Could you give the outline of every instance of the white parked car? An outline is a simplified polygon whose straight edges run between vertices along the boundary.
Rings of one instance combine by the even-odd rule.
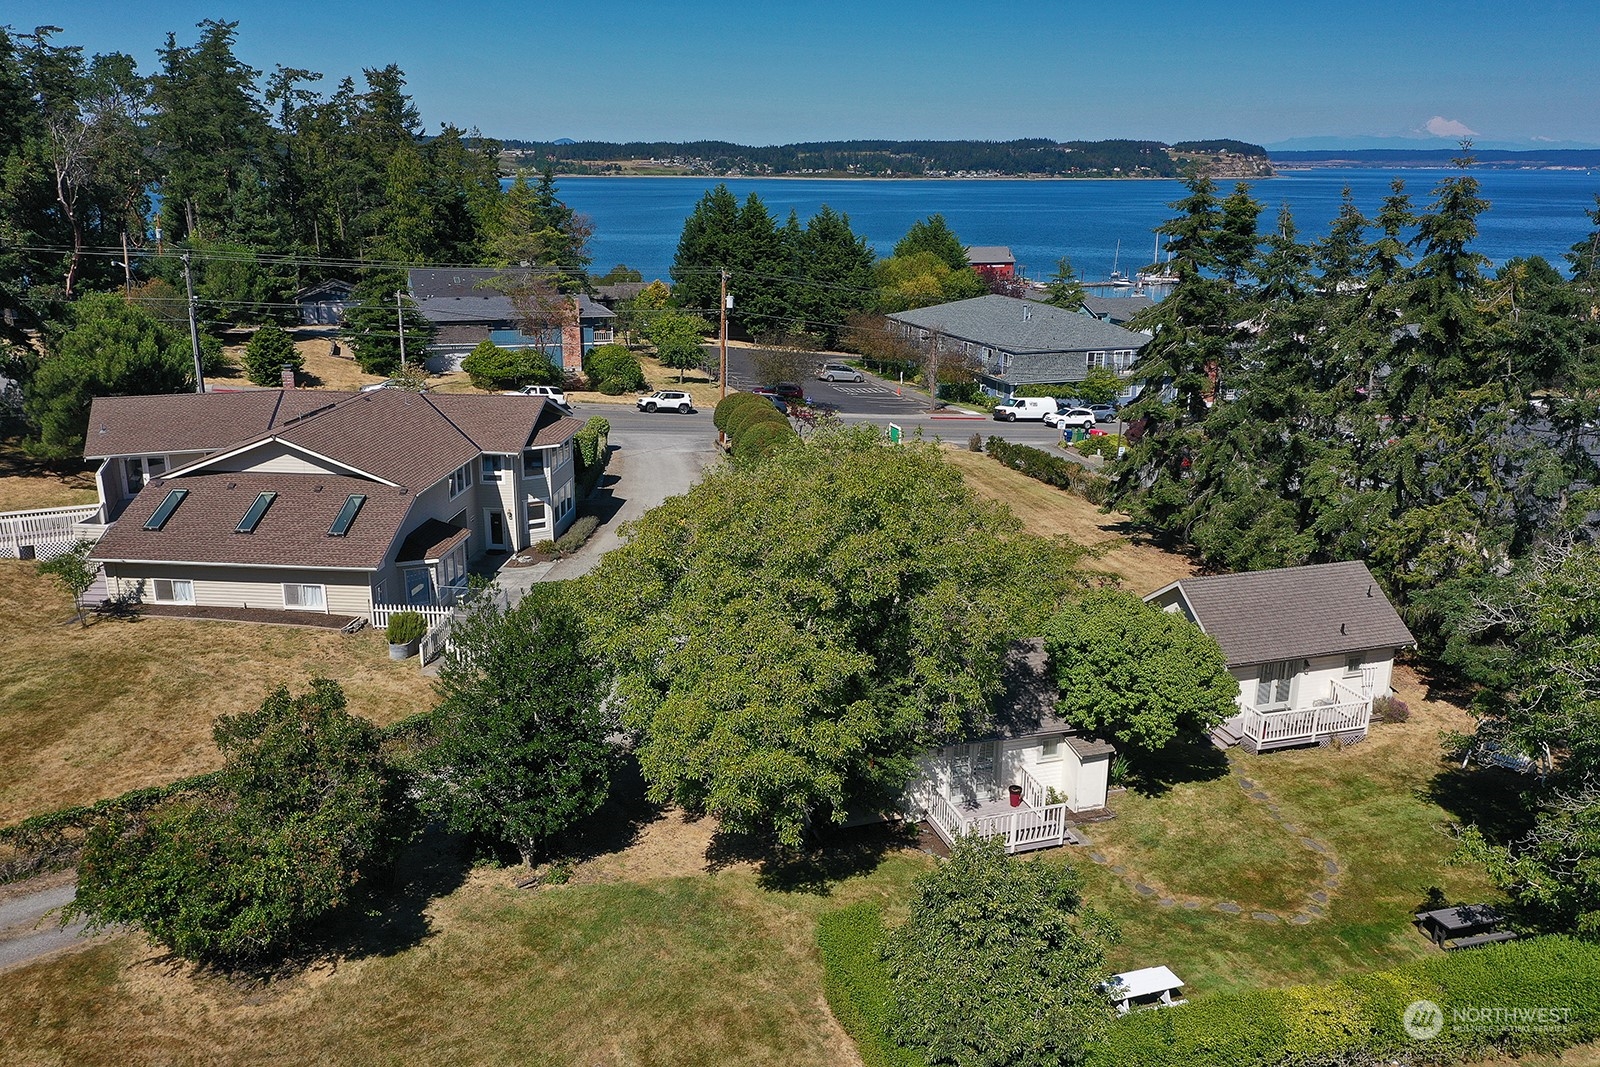
[[[1064,428],[1072,428],[1087,429],[1093,427],[1097,421],[1095,413],[1091,410],[1086,408],[1070,408],[1047,414],[1044,419],[1045,424]]]
[[[637,399],[637,406],[640,411],[653,412],[660,410],[675,410],[683,414],[690,414],[694,409],[692,398],[688,393],[680,391],[660,390]]]
[[[841,381],[860,383],[864,381],[864,377],[860,371],[847,365],[839,363],[826,363],[820,369],[817,376],[819,380],[832,382]]]
[[[544,385],[528,385],[515,390],[508,391],[503,395],[518,395],[540,397],[564,408],[569,405],[564,390],[560,387]]]

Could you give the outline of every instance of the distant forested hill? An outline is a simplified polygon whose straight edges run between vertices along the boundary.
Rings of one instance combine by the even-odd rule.
[[[1273,163],[1286,166],[1313,167],[1435,168],[1450,167],[1453,159],[1461,155],[1460,149],[1367,149],[1359,150],[1276,151],[1269,153]],[[1495,169],[1556,168],[1586,169],[1600,167],[1600,150],[1568,149],[1514,151],[1473,149],[1472,154],[1478,167]]]
[[[1058,142],[1036,138],[1007,141],[911,141],[865,140],[813,142],[761,147],[719,142],[556,142],[502,141],[507,155],[515,165],[537,167],[549,162],[567,173],[642,173],[659,172],[780,175],[943,176],[955,175],[1175,177],[1192,163],[1204,167],[1214,158],[1235,165],[1245,161],[1270,174],[1265,149],[1234,140],[1190,142],[1170,146],[1158,141],[1120,140]]]

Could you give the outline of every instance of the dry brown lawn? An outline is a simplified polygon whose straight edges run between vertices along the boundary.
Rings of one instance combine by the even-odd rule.
[[[349,344],[338,343],[340,355],[336,356],[330,354],[336,339],[322,337],[302,337],[294,343],[304,361],[304,371],[311,387],[338,390],[355,390],[364,385],[382,381],[385,377],[364,372],[352,357]]]
[[[96,503],[98,499],[92,476],[39,474],[35,475],[0,475],[0,512],[44,509]]]
[[[1078,544],[1102,551],[1094,566],[1120,577],[1129,591],[1143,595],[1169,583],[1196,574],[1195,566],[1184,556],[1164,550],[1137,533],[1127,516],[1114,511],[1104,511],[1077,495],[1056,488],[1005,467],[988,456],[953,446],[947,448],[944,457],[960,470],[973,490],[983,497],[1000,501],[1008,505],[1030,532],[1045,536],[1063,535]]]
[[[312,676],[327,676],[343,685],[354,713],[388,724],[432,704],[431,683],[412,662],[389,661],[383,636],[369,628],[354,636],[305,628],[147,618],[131,621],[99,619],[84,629],[74,619],[69,597],[56,583],[37,574],[33,564],[0,559],[0,643],[7,649],[7,667],[0,679],[0,824],[66,805],[82,803],[213,769],[220,764],[209,734],[215,717],[256,707],[271,688],[281,683],[300,690]]]

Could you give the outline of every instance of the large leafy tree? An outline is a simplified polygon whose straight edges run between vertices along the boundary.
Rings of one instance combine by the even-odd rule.
[[[1115,937],[1115,928],[1083,906],[1082,879],[1070,865],[1048,859],[1019,862],[1006,855],[999,839],[973,837],[958,840],[949,859],[917,881],[907,922],[889,936],[884,952],[891,980],[890,1031],[900,1044],[921,1051],[930,1063],[970,1067],[1060,1067],[1081,1062],[1111,1021],[1112,1011],[1101,985],[1110,977],[1103,963],[1104,945]]]
[[[925,219],[914,222],[906,234],[894,246],[893,253],[895,257],[909,256],[924,252],[932,254],[951,271],[961,271],[969,268],[965,246],[951,229],[942,214],[935,213]]]
[[[836,346],[851,313],[870,305],[872,299],[874,254],[864,238],[853,233],[848,216],[824,205],[808,222],[799,240],[799,258],[804,270],[804,279],[797,284],[793,298],[794,309],[801,321],[801,330],[819,339],[826,348]]]
[[[174,953],[190,960],[228,964],[254,963],[282,956],[303,942],[320,919],[349,904],[364,879],[385,869],[409,834],[410,810],[403,784],[382,755],[378,728],[348,712],[338,684],[317,678],[306,692],[295,696],[280,685],[255,711],[219,719],[213,735],[227,762],[212,785],[141,812],[115,814],[90,829],[79,866],[77,895],[69,911],[96,926],[132,924]]]
[[[675,310],[667,310],[653,317],[646,333],[662,365],[679,370],[679,382],[683,382],[683,371],[700,368],[705,362],[706,357],[702,346],[705,336],[712,328],[710,323],[698,316]]]
[[[784,449],[756,467],[713,470],[688,494],[670,499],[628,528],[628,543],[608,554],[587,582],[594,640],[619,677],[616,698],[655,798],[716,815],[728,829],[763,832],[794,846],[816,825],[844,819],[850,810],[887,809],[904,789],[918,751],[985,727],[1009,639],[1037,632],[1051,606],[1077,588],[1076,549],[1024,535],[1010,515],[979,501],[930,445],[887,448],[874,428],[819,430],[805,448]],[[1012,590],[1025,576],[1029,594],[1018,598]]]
[[[364,371],[375,374],[391,374],[400,364],[401,330],[403,326],[407,360],[409,364],[421,364],[424,351],[436,331],[434,325],[423,316],[407,292],[405,274],[393,271],[373,271],[358,283],[352,293],[352,302],[346,311],[341,332],[355,350],[355,358]]]
[[[619,750],[610,739],[616,724],[605,708],[606,680],[596,658],[582,647],[582,623],[568,592],[556,585],[536,585],[517,605],[505,610],[488,601],[476,605],[452,631],[452,645],[440,674],[441,702],[433,713],[432,740],[419,757],[427,806],[456,830],[477,833],[515,848],[528,864],[604,802]]]
[[[1147,753],[1171,744],[1183,731],[1198,732],[1220,723],[1236,712],[1237,684],[1216,641],[1179,614],[1164,611],[1129,593],[1105,590],[1090,593],[1081,602],[1056,617],[1045,633],[1051,668],[1060,687],[1059,712],[1072,724]]]
[[[94,397],[181,392],[193,388],[193,361],[188,341],[141,308],[126,301],[121,294],[98,294],[81,298],[71,306],[71,324],[39,364],[28,387],[24,411],[35,432],[28,442],[29,449],[44,459],[63,460],[82,457],[90,403]]]

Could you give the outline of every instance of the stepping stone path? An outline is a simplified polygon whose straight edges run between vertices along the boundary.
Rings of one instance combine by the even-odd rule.
[[[1305,833],[1299,826],[1287,820],[1268,792],[1250,778],[1236,775],[1235,781],[1250,799],[1260,803],[1281,829],[1306,850],[1322,861],[1323,880],[1308,888],[1302,908],[1296,912],[1255,911],[1249,912],[1233,901],[1208,902],[1212,910],[1232,916],[1249,918],[1266,923],[1282,922],[1302,927],[1326,916],[1330,895],[1341,887],[1343,871],[1330,845]],[[1178,906],[1180,902],[1148,884],[1121,865],[1110,865],[1110,872],[1118,876],[1143,898],[1159,897],[1157,905],[1164,908]],[[1183,900],[1180,905],[1184,910],[1195,911],[1207,906],[1207,901]],[[1090,852],[1089,857],[1093,863],[1104,865],[1110,861],[1100,852]]]

